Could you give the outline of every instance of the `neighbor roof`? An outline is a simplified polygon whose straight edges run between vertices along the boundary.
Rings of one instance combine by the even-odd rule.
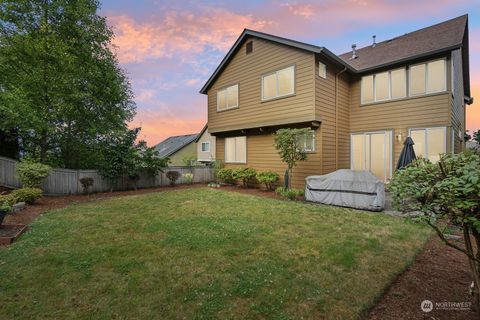
[[[195,140],[198,134],[188,134],[190,135],[173,136],[166,139],[155,146],[155,149],[159,151],[159,156],[163,158],[167,157],[175,153],[191,143]]]
[[[357,59],[351,59],[352,55],[352,51],[339,55],[340,58],[357,70],[361,72],[398,62],[451,50],[461,47],[463,40],[468,18],[467,14],[453,19],[431,26],[388,40],[378,43],[373,47],[372,45],[362,48],[356,50]]]

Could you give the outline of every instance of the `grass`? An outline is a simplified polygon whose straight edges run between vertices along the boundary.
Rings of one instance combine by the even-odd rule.
[[[78,205],[47,213],[33,223],[29,232],[8,249],[0,251],[0,319],[213,319],[301,319],[353,319],[371,306],[397,274],[407,267],[428,237],[430,231],[426,227],[384,215],[324,206],[284,201],[211,189],[190,189],[116,198]]]

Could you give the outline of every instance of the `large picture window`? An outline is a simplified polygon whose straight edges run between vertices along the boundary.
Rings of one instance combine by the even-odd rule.
[[[446,58],[412,66],[411,65],[409,72],[409,80],[410,84],[409,89],[409,96],[415,96],[446,91],[446,79],[447,75],[446,68]]]
[[[362,77],[361,84],[361,100],[362,104],[389,100],[392,99],[404,98],[406,95],[406,69],[404,68],[389,71],[366,76]]]
[[[417,157],[421,156],[435,163],[439,160],[442,153],[446,153],[446,127],[436,127],[434,128],[430,128],[410,129],[410,136],[414,143],[414,150]]]
[[[225,162],[230,163],[246,163],[246,136],[241,136],[239,137],[230,137],[225,139]]]
[[[220,111],[234,108],[238,107],[238,85],[234,85],[222,89],[217,91],[217,111]]]
[[[295,70],[294,66],[292,66],[287,68],[279,70],[269,74],[262,76],[262,100],[267,100],[281,97],[289,95],[294,94],[294,86]]]

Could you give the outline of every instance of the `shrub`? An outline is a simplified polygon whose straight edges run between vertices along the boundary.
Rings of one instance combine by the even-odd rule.
[[[177,171],[168,171],[166,174],[167,177],[170,181],[170,185],[173,186],[174,186],[176,182],[180,177],[180,173]]]
[[[257,173],[256,178],[257,179],[259,183],[261,183],[265,184],[267,190],[273,190],[275,185],[279,180],[279,175],[275,172],[271,171],[267,171],[265,172],[261,172]]]
[[[232,183],[234,182],[233,173],[233,169],[223,168],[217,171],[217,178],[226,183]]]
[[[16,198],[17,202],[24,202],[28,204],[32,204],[38,199],[42,197],[42,190],[38,188],[20,188],[22,189],[17,189],[13,191],[12,191],[11,195]]]
[[[7,204],[11,206],[17,203],[17,199],[11,194],[0,194],[0,204]]]
[[[10,212],[12,208],[10,207],[12,206],[7,203],[1,203],[0,201],[0,214],[1,212],[5,213],[9,213]],[[0,217],[0,225],[1,225],[3,221],[3,217]]]
[[[274,191],[278,194],[284,198],[291,200],[295,200],[298,197],[300,197],[304,195],[304,190],[299,189],[287,188],[283,187],[279,187]]]
[[[256,170],[252,168],[248,168],[244,167],[246,168],[240,168],[234,169],[232,173],[232,177],[234,180],[238,180],[242,181],[243,186],[248,188],[249,183],[254,181],[254,180],[256,176]]]
[[[190,185],[191,184],[193,183],[194,177],[193,173],[186,173],[184,174],[183,175],[183,176],[185,183]]]
[[[91,187],[93,186],[94,180],[93,178],[89,177],[85,177],[80,179],[80,183],[82,184],[83,192],[85,194],[89,194],[90,188]]]
[[[16,170],[23,187],[26,188],[38,188],[46,177],[50,174],[51,170],[52,170],[50,166],[35,162],[31,161],[22,161],[17,165]]]

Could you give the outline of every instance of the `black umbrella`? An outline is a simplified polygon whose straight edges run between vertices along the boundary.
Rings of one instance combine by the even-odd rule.
[[[409,137],[408,136],[405,140],[404,145],[397,164],[397,169],[400,169],[405,167],[411,163],[412,161],[416,159],[416,157],[413,146],[414,144],[413,140]]]

